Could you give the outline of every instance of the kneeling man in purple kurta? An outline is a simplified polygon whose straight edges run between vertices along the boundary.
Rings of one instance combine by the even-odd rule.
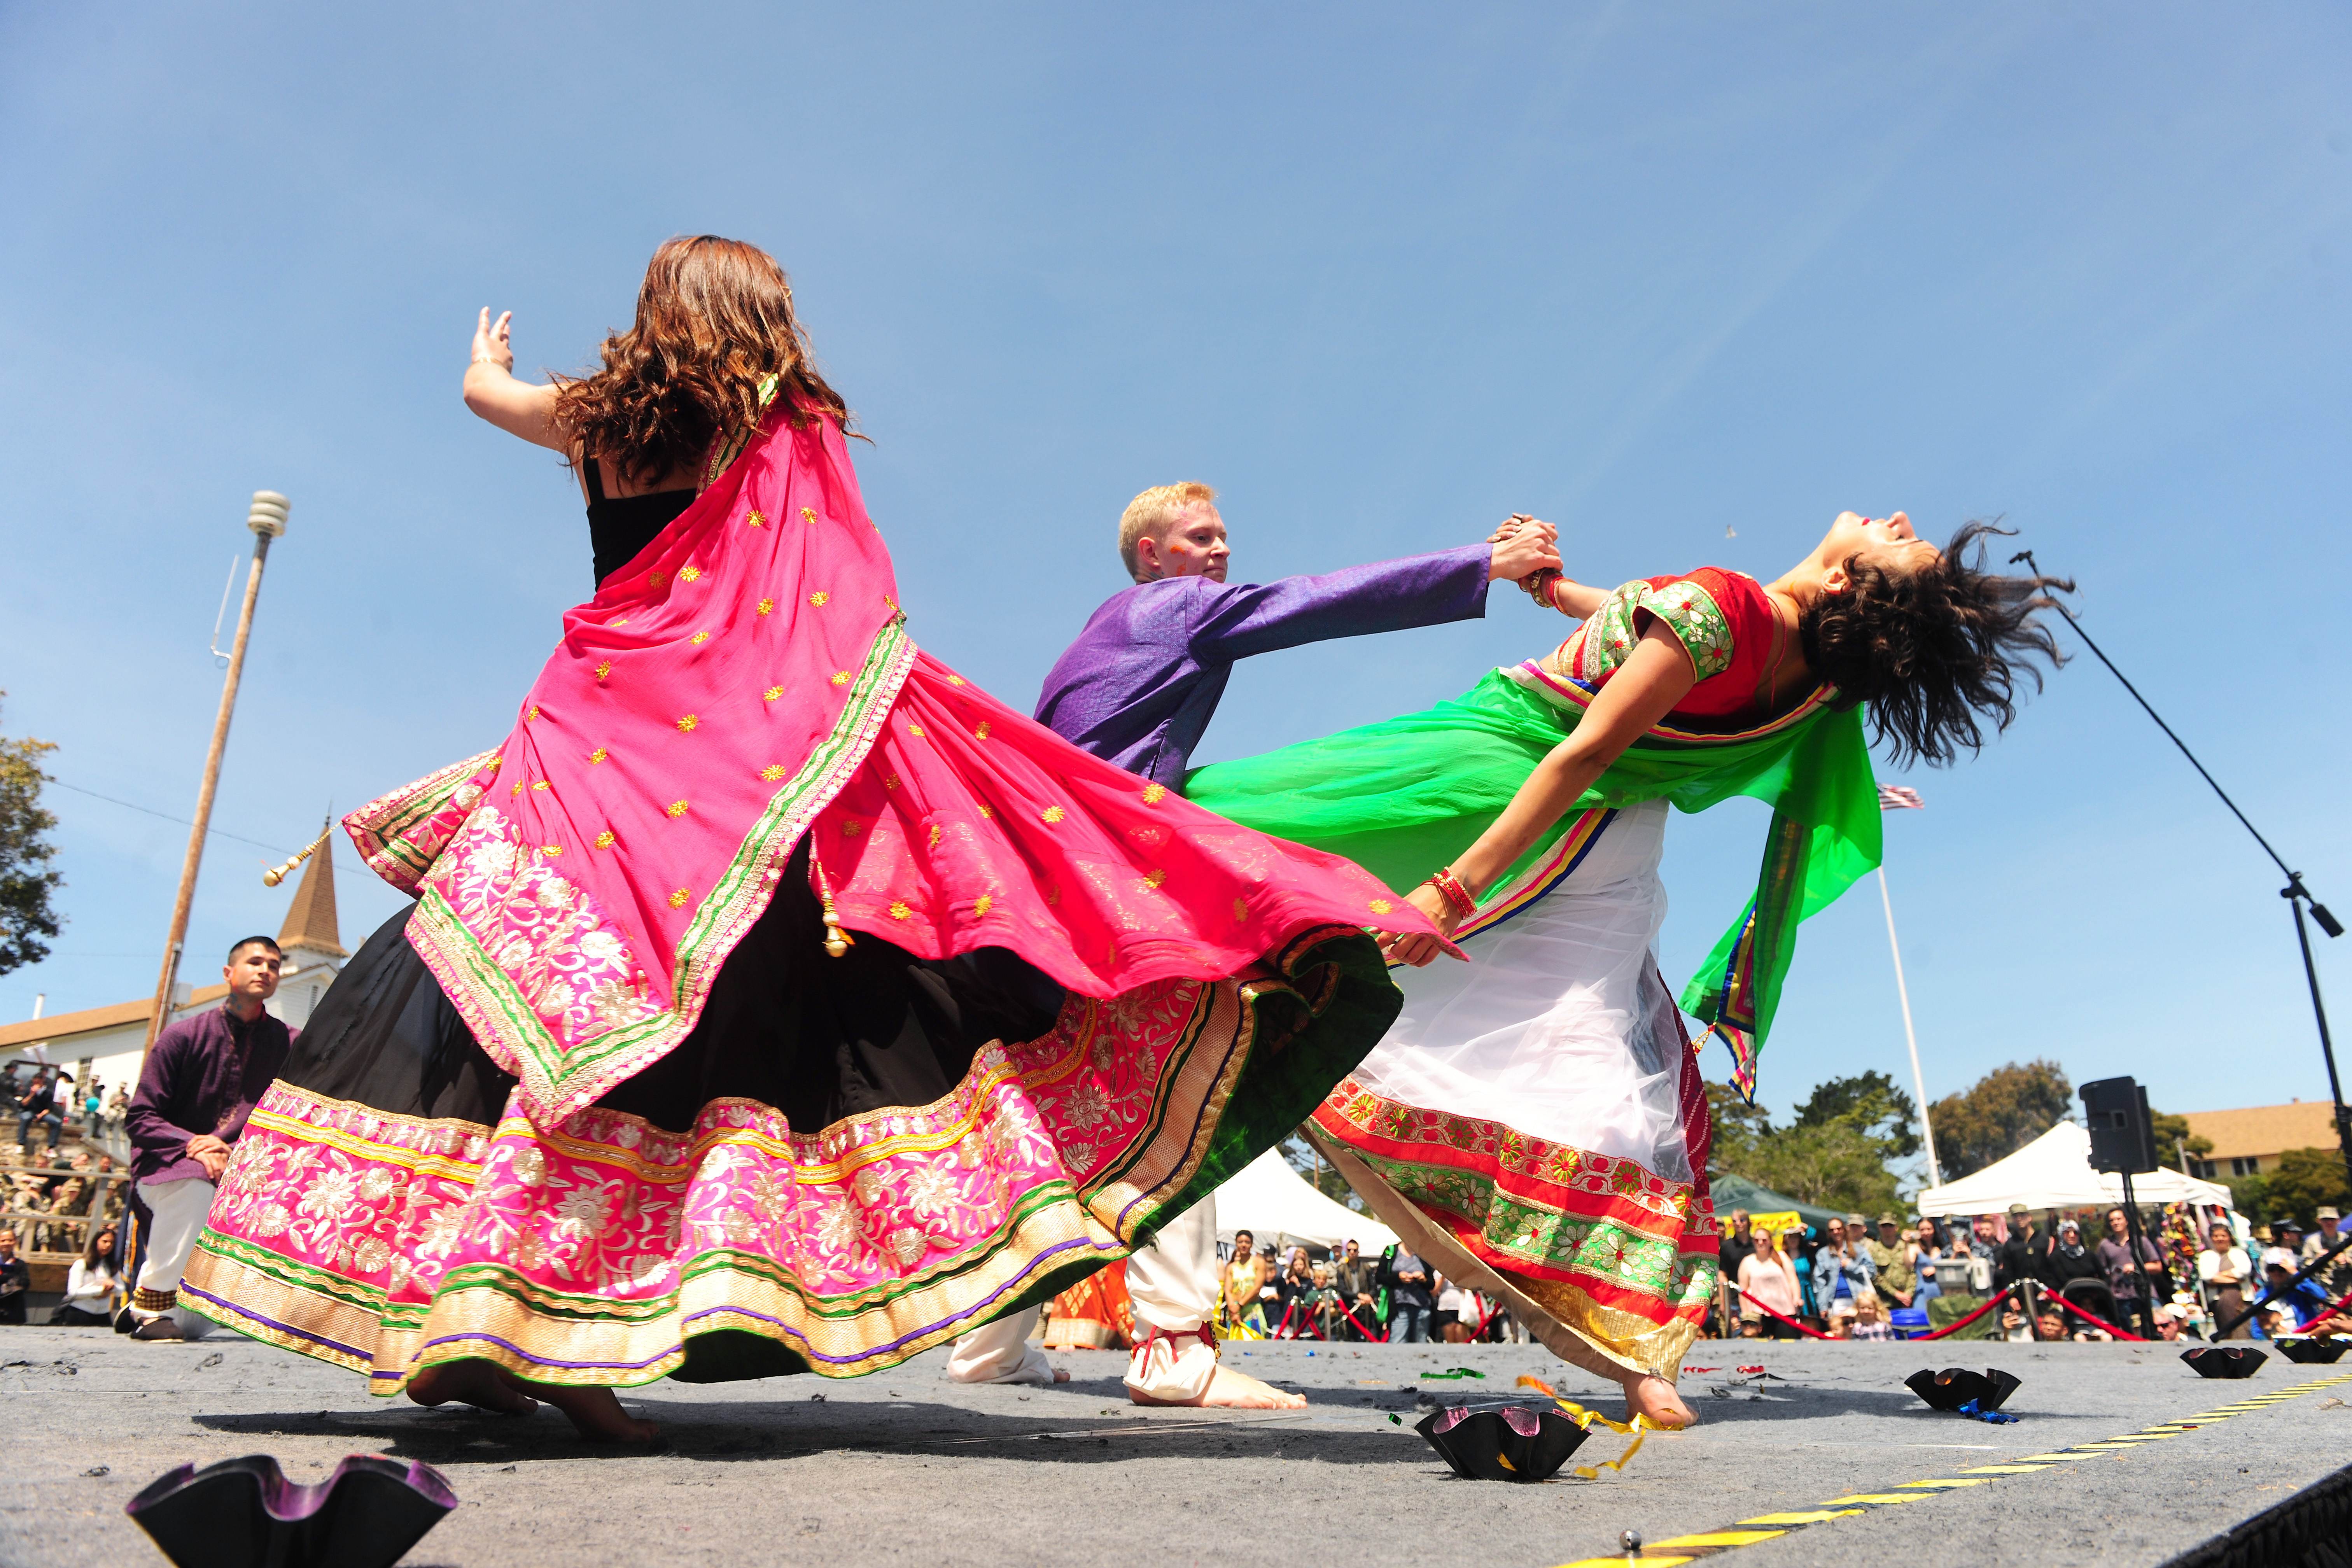
[[[1150,780],[1178,790],[1238,658],[1313,642],[1482,617],[1489,583],[1560,568],[1551,525],[1529,521],[1500,541],[1261,584],[1227,583],[1228,537],[1209,485],[1189,482],[1145,489],[1125,510],[1118,536],[1122,562],[1135,583],[1105,601],[1047,676],[1034,717],[1067,740]],[[1216,1216],[1213,1199],[1195,1205],[1129,1258],[1126,1277],[1139,1334],[1125,1380],[1137,1403],[1290,1407],[1306,1402],[1218,1363],[1215,1339]],[[1004,1317],[958,1341],[949,1370],[959,1381],[1044,1382],[1060,1378],[1025,1342],[1034,1314]]]

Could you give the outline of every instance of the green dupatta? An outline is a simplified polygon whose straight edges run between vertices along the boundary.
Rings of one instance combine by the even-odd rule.
[[[1754,727],[1716,733],[1665,721],[1638,739],[1480,901],[1479,913],[1456,934],[1468,936],[1507,919],[1564,879],[1614,809],[1658,798],[1694,813],[1739,795],[1763,801],[1773,810],[1754,896],[1681,994],[1681,1006],[1723,1037],[1737,1060],[1733,1081],[1753,1100],[1759,1047],[1770,1026],[1801,921],[1829,904],[1880,861],[1882,824],[1859,708],[1832,711],[1825,687],[1791,712]],[[1489,673],[1471,692],[1424,710],[1250,758],[1193,770],[1185,789],[1195,804],[1249,826],[1354,859],[1392,888],[1412,888],[1465,851],[1582,715],[1593,694],[1530,663]]]

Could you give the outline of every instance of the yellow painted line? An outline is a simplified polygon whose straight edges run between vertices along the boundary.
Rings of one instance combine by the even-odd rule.
[[[1693,1551],[1703,1556],[1779,1538],[1795,1529],[1862,1515],[1874,1509],[1925,1500],[1950,1490],[1986,1484],[2002,1476],[2037,1473],[2059,1462],[2077,1462],[2129,1452],[2142,1446],[2287,1402],[2310,1390],[2352,1382],[2352,1371],[2334,1376],[2251,1397],[2174,1421],[2152,1424],[2133,1434],[2069,1445],[2069,1450],[2025,1456],[2012,1461],[1969,1468],[1958,1477],[1928,1479],[1901,1483],[1899,1490],[1853,1493],[1832,1499],[1818,1509],[1764,1514],[1738,1521],[1744,1526],[1775,1526],[1779,1528],[1729,1530],[1681,1536],[1650,1544],[1641,1561],[1655,1568],[1680,1568],[1699,1559],[1677,1553]],[[1614,1554],[1559,1564],[1555,1568],[1619,1568],[1627,1559]]]

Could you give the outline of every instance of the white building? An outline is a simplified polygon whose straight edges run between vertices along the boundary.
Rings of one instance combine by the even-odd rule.
[[[152,999],[142,998],[0,1027],[0,1063],[28,1058],[64,1067],[74,1075],[77,1095],[84,1092],[93,1072],[110,1097],[117,1086],[136,1089]],[[280,984],[268,1009],[297,1030],[305,1024],[349,954],[340,942],[331,846],[324,847],[308,861],[278,939],[285,958]],[[224,1001],[227,986],[218,983],[187,988],[171,1015],[173,1020],[192,1016]],[[201,961],[184,954],[182,972],[200,971]]]

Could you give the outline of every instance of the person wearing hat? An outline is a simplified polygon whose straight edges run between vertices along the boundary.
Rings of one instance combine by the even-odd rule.
[[[1872,1261],[1875,1292],[1889,1307],[1910,1308],[1917,1289],[1917,1277],[1907,1253],[1895,1215],[1890,1212],[1879,1215],[1875,1239],[1864,1233],[1863,1249]]]
[[[2331,1301],[2327,1291],[2310,1279],[2293,1280],[2301,1267],[2298,1256],[2281,1244],[2265,1249],[2262,1258],[2265,1314],[2275,1310],[2280,1315],[2280,1326],[2274,1331],[2295,1332],[2307,1324],[2327,1316]]]
[[[2300,1261],[2308,1265],[2336,1245],[2340,1236],[2341,1215],[2335,1206],[2322,1206],[2317,1210],[2315,1228],[2303,1239]],[[2352,1289],[2352,1247],[2348,1247],[2323,1270],[2325,1286],[2334,1294],[2340,1295]]]
[[[2048,1283],[2041,1279],[2039,1248],[2028,1209],[2021,1202],[2009,1206],[2006,1237],[1996,1248],[1994,1261],[1994,1287],[1997,1291],[2027,1280]]]

